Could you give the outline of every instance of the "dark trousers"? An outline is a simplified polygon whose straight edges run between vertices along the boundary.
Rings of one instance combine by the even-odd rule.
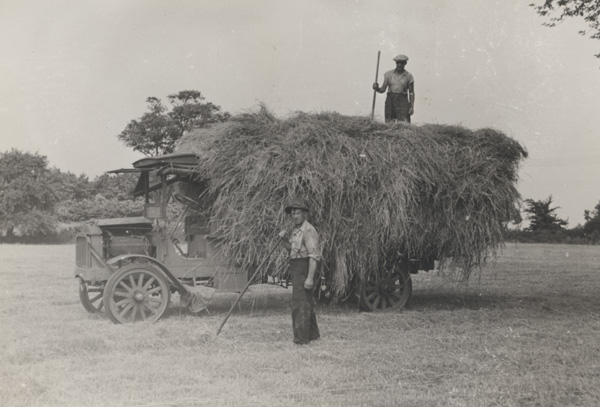
[[[294,342],[298,344],[305,344],[312,340],[318,339],[320,335],[314,310],[314,302],[313,289],[308,290],[304,288],[304,283],[308,274],[309,262],[309,258],[304,258],[300,259],[290,259],[290,268],[292,279],[292,322],[293,326]]]
[[[409,114],[410,104],[408,99],[407,94],[401,93],[387,93],[385,104],[385,122],[396,121],[404,121],[409,123],[411,122],[411,118]]]

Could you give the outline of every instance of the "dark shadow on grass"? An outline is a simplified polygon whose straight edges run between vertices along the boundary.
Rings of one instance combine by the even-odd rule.
[[[583,313],[600,312],[600,297],[573,292],[555,293],[540,291],[514,293],[500,292],[463,292],[445,289],[434,290],[415,290],[406,309],[411,312],[443,310],[468,310],[529,311],[541,314],[568,314],[579,315]],[[291,290],[279,289],[256,289],[246,293],[240,302],[234,309],[232,315],[263,316],[287,314],[291,313]],[[179,303],[179,299],[175,298],[163,317],[164,318],[183,316],[190,316],[199,318],[212,317],[224,317],[238,297],[239,293],[215,293],[207,309],[196,313],[191,313]],[[330,315],[358,313],[362,311],[354,295],[346,301],[338,303],[318,302],[316,306],[317,313]],[[399,310],[389,312],[403,312]]]
[[[286,312],[290,311],[291,290],[287,290],[283,288],[276,288],[272,287],[265,290],[263,287],[255,288],[253,286],[241,299],[234,309],[231,315],[259,315],[278,314],[282,312]],[[199,317],[224,316],[231,308],[239,296],[239,293],[223,293],[215,292],[211,300],[206,309],[193,313],[189,311],[179,303],[179,299],[174,300],[174,303],[170,307],[165,316],[174,315],[187,315]]]
[[[570,292],[532,292],[528,294],[523,294],[473,293],[454,293],[446,291],[442,292],[428,292],[414,293],[408,306],[412,310],[416,311],[423,310],[455,310],[459,309],[480,310],[518,310],[538,312],[545,314],[566,314],[581,315],[587,313],[600,313],[600,297],[592,295]]]
[[[513,301],[510,296],[494,294],[486,295],[473,293],[465,294],[458,293],[454,294],[445,292],[427,292],[425,293],[414,293],[408,305],[411,310],[424,310],[439,309],[443,310],[464,309],[495,309],[505,307],[512,307],[511,304]]]
[[[267,287],[267,288],[257,288],[253,291],[247,292],[233,310],[232,315],[262,316],[286,314],[291,314],[291,289]],[[207,309],[196,313],[192,313],[186,310],[177,303],[173,303],[165,316],[172,315],[190,315],[200,317],[211,317],[218,316],[223,317],[227,314],[238,297],[240,293],[215,293]],[[323,301],[316,301],[315,309],[317,313],[336,314],[350,313],[359,311],[357,302],[351,300],[338,303],[333,303],[324,299]]]

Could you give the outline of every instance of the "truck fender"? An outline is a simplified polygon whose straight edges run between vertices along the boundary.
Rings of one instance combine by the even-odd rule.
[[[185,288],[181,283],[168,269],[163,263],[156,259],[152,257],[146,255],[136,254],[124,254],[112,258],[107,261],[107,264],[111,266],[119,261],[130,259],[142,259],[154,265],[160,269],[170,282],[174,285],[178,292],[183,293],[188,292]]]
[[[112,266],[121,261],[125,260],[142,259],[147,262],[149,262],[158,267],[162,271],[168,271],[165,265],[158,260],[152,257],[146,255],[138,254],[125,254],[110,258],[107,262],[108,266]],[[110,267],[113,268],[115,267]]]

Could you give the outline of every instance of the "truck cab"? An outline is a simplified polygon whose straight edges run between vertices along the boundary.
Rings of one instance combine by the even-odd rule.
[[[80,280],[80,298],[85,308],[91,312],[99,312],[104,306],[110,314],[107,305],[111,301],[116,314],[123,310],[114,304],[124,302],[117,297],[122,294],[117,283],[111,282],[122,268],[137,264],[144,266],[136,272],[124,273],[135,281],[140,281],[139,288],[143,288],[141,281],[161,279],[170,292],[188,293],[188,287],[203,286],[219,291],[238,292],[248,283],[247,273],[229,263],[220,251],[219,220],[210,218],[210,208],[202,208],[198,201],[174,192],[174,184],[183,183],[201,184],[199,175],[195,170],[200,158],[193,154],[170,154],[162,156],[144,158],[133,163],[133,168],[115,170],[110,173],[139,173],[139,178],[132,196],[144,198],[143,213],[138,217],[93,220],[83,225],[76,238],[75,276]],[[175,222],[169,221],[168,208],[173,199],[180,203],[180,212]],[[175,237],[175,232],[183,230],[184,237],[181,241]],[[128,280],[124,283],[134,291],[134,284]],[[157,288],[148,283],[147,291]],[[169,293],[164,292],[161,296],[168,297]]]

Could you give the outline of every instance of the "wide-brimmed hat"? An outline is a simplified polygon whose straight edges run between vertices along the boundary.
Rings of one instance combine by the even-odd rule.
[[[293,208],[294,209],[300,209],[304,210],[308,212],[309,211],[308,204],[306,200],[302,198],[294,198],[289,205],[285,207],[285,213],[290,214]]]

